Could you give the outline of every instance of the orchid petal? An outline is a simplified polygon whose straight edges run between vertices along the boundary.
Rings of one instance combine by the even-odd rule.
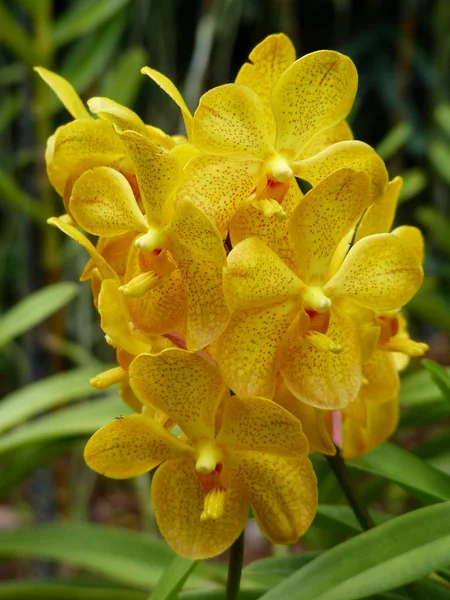
[[[183,431],[191,441],[206,439],[214,439],[216,413],[223,394],[226,389],[217,367],[213,363],[199,356],[177,348],[165,350],[156,355],[142,354],[134,359],[130,366],[130,384],[136,395],[143,404],[154,406],[170,417]]]
[[[333,256],[339,243],[355,224],[370,201],[369,184],[368,176],[364,173],[356,173],[349,169],[341,169],[320,182],[309,192],[305,196],[295,209],[290,219],[289,226],[290,241],[295,249],[298,264],[303,281],[309,285],[322,285],[326,281]]]
[[[271,100],[277,128],[277,133],[275,146],[277,151],[294,159],[315,135],[336,125],[346,118],[353,104],[357,90],[358,78],[357,71],[351,59],[335,51],[321,50],[304,56],[295,62],[280,76],[273,89]]]
[[[79,96],[71,84],[64,78],[49,70],[42,67],[34,67],[34,69],[51,89],[52,89],[62,103],[74,119],[92,119],[88,112]]]
[[[265,128],[264,107],[260,98],[252,89],[244,85],[234,84],[226,84],[210,90],[203,95],[194,116],[192,143],[205,153],[217,154],[251,156],[263,159],[271,149],[268,133]]]
[[[363,238],[352,247],[340,268],[334,276],[326,285],[324,289],[328,296],[340,296],[349,298],[366,308],[381,311],[395,310],[401,307],[411,299],[420,287],[423,277],[423,272],[419,258],[415,250],[405,242],[393,234],[377,234]]]
[[[250,62],[245,63],[241,68],[235,80],[236,83],[246,85],[254,90],[261,98],[264,109],[265,122],[267,130],[270,134],[272,140],[275,141],[275,133],[276,127],[271,104],[271,95],[273,87],[281,75],[296,59],[296,54],[295,49],[289,37],[282,33],[269,35],[253,49],[249,55]]]
[[[241,485],[232,472],[227,473],[226,466],[220,476],[227,480],[223,515],[216,519],[201,520],[201,515],[204,509],[205,494],[194,474],[195,461],[188,459],[168,460],[159,467],[153,477],[152,488],[152,500],[159,529],[169,545],[181,556],[191,559],[205,559],[220,554],[232,544],[242,531],[248,518],[249,502]]]
[[[84,457],[89,467],[95,471],[110,478],[120,479],[138,476],[150,470],[166,460],[188,454],[193,451],[188,445],[166,431],[162,426],[146,416],[140,415],[128,415],[116,419],[100,429],[91,437],[85,448]]]

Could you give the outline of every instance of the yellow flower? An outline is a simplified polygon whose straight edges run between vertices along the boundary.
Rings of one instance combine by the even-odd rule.
[[[168,349],[157,355],[144,354],[137,357],[130,366],[131,386],[142,403],[159,409],[181,428],[183,434],[177,438],[156,422],[145,415],[133,415],[116,420],[99,430],[89,441],[85,450],[85,457],[89,467],[112,478],[133,477],[159,466],[152,480],[152,499],[159,527],[168,542],[178,554],[194,559],[205,558],[219,554],[232,544],[244,527],[250,506],[263,533],[274,543],[294,543],[312,522],[317,503],[316,477],[307,456],[308,446],[299,421],[272,401],[256,397],[229,397],[218,370],[212,362],[179,349]]]
[[[414,295],[422,281],[422,269],[417,255],[411,247],[393,234],[382,234],[366,237],[355,244],[336,273],[329,275],[332,258],[341,240],[352,228],[370,201],[368,178],[365,174],[342,169],[315,186],[296,206],[289,220],[289,239],[296,268],[290,268],[271,250],[257,238],[248,238],[237,244],[228,257],[228,265],[224,272],[224,292],[231,314],[230,322],[217,343],[216,356],[227,383],[237,393],[273,397],[276,369],[280,370],[288,387],[295,395],[317,407],[331,409],[342,408],[355,398],[361,383],[361,349],[355,322],[340,305],[340,299],[347,299],[367,309],[392,310],[400,307]]]
[[[250,199],[265,215],[278,214],[282,219],[285,215],[279,204],[294,181],[294,175],[310,181],[314,185],[336,170],[346,167],[369,172],[374,198],[382,194],[387,183],[387,173],[383,162],[368,145],[351,140],[352,135],[347,126],[342,124],[353,103],[357,87],[357,72],[350,59],[335,51],[319,51],[305,56],[294,62],[295,54],[288,37],[270,36],[255,48],[250,57],[255,62],[242,67],[235,83],[217,87],[204,94],[193,118],[176,88],[164,76],[149,68],[142,70],[169,93],[182,110],[190,140],[202,153],[188,162],[185,168],[185,179],[180,193],[191,197],[214,222],[222,233],[226,232],[229,222],[244,201]]]

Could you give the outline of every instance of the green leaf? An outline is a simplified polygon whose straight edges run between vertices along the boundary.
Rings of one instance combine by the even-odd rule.
[[[0,318],[0,348],[4,346],[13,339],[29,330],[72,300],[80,290],[76,284],[67,282],[60,282],[46,287],[32,294],[18,303]]]
[[[17,450],[3,462],[0,471],[0,497],[8,492],[25,477],[32,473],[39,467],[48,463],[55,458],[70,450],[76,445],[80,443],[80,438],[71,438],[67,440],[53,441],[49,444],[37,445]]]
[[[450,403],[444,399],[439,388],[432,379],[430,373],[424,369],[408,375],[403,378],[400,390],[400,403],[403,409],[401,413],[401,427],[414,426],[436,421],[450,415]]]
[[[147,590],[154,587],[175,557],[174,553],[163,540],[149,535],[129,530],[90,524],[60,523],[47,525],[33,526],[0,532],[0,557],[24,557],[54,560],[80,567],[92,573],[102,575],[113,581]],[[192,586],[205,585],[205,578],[195,574],[190,581]]]
[[[450,370],[429,359],[423,359],[422,363],[430,374],[432,379],[439,388],[446,399],[446,400],[450,400]]]
[[[432,324],[441,330],[450,334],[450,310],[448,302],[443,295],[432,289],[426,289],[427,278],[425,279],[424,284],[416,295],[408,304],[408,311],[418,319],[422,320],[426,323]]]
[[[74,86],[78,93],[82,94],[93,84],[98,80],[105,71],[113,56],[116,50],[125,27],[125,21],[118,15],[94,33],[79,40],[71,47],[64,62],[61,74]],[[52,105],[52,109],[56,110],[61,109],[61,103],[55,96]]]
[[[450,184],[450,145],[441,141],[434,141],[429,146],[429,158],[432,165],[436,172],[446,183]]]
[[[0,2],[0,45],[5,47],[14,54],[17,58],[21,60],[29,66],[33,66],[36,57],[33,40],[22,27],[18,21],[6,7],[4,2]]]
[[[96,3],[89,0],[80,0],[72,5],[72,7],[56,22],[53,32],[53,42],[56,46],[60,46],[95,29],[100,25],[111,18],[126,5],[128,4],[130,0],[96,0]]]
[[[121,55],[101,90],[101,95],[112,99],[121,104],[128,106],[133,105],[140,87],[144,80],[139,70],[145,65],[146,59],[146,53],[141,47],[135,47],[129,49]]]
[[[260,598],[262,600],[355,600],[402,586],[426,575],[450,562],[450,502],[416,510],[396,518],[369,531],[363,533],[325,552]]]
[[[19,424],[29,418],[53,407],[65,404],[91,396],[98,392],[88,384],[89,379],[103,370],[104,365],[99,364],[77,369],[55,375],[24,387],[14,392],[0,401],[0,433]]]
[[[70,406],[53,413],[48,414],[14,429],[0,437],[0,453],[10,452],[31,444],[52,440],[84,435],[90,435],[117,416],[123,414],[128,414],[133,411],[117,396],[112,396],[82,403],[75,406]]]
[[[446,134],[450,136],[450,104],[442,104],[437,106],[435,110],[435,116],[436,120],[441,127],[445,132]]]
[[[265,591],[270,589],[282,581],[303,566],[319,556],[321,552],[312,551],[295,554],[290,554],[286,556],[273,557],[257,560],[244,567],[242,574],[241,587],[256,588]]]
[[[408,122],[401,122],[391,129],[391,130],[375,148],[377,153],[385,160],[390,158],[402,147],[412,134],[412,129]]]
[[[408,587],[408,591],[410,591],[414,600],[450,600],[450,587],[446,587],[434,581],[426,580],[415,582]]]
[[[4,169],[0,167],[0,193],[3,201],[9,204],[10,206],[23,212],[37,225],[43,227],[43,226],[47,227],[46,220],[50,215],[45,213],[42,206],[24,191]]]
[[[175,600],[182,588],[186,580],[190,574],[197,565],[198,561],[191,560],[181,557],[176,557],[170,565],[164,572],[154,589],[148,600]]]
[[[396,483],[420,499],[426,499],[432,502],[450,500],[450,476],[429,465],[412,454],[390,443],[384,443],[362,458],[347,463],[349,467],[371,473],[385,478]]]
[[[347,534],[351,534],[360,533],[362,530],[352,510],[346,506],[326,504],[319,504],[317,509],[315,518],[312,525],[324,529],[336,529]],[[371,516],[377,525],[391,519],[392,515],[378,511],[370,511]]]
[[[33,600],[37,599],[52,600],[146,600],[147,594],[141,591],[100,586],[77,585],[69,583],[44,583],[40,580],[35,581],[16,581],[0,585],[0,600]]]
[[[415,211],[415,215],[419,222],[424,226],[433,242],[434,243],[445,252],[450,255],[450,223],[443,213],[430,206],[421,206]],[[448,177],[448,183],[450,183],[450,145],[448,151],[448,160],[446,168],[446,172]]]
[[[400,202],[405,202],[416,196],[424,190],[428,182],[426,173],[422,169],[416,168],[412,168],[400,172],[403,179],[403,185],[400,194]]]

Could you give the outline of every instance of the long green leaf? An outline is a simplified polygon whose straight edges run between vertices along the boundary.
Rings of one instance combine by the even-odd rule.
[[[448,402],[450,399],[450,371],[446,368],[433,361],[428,359],[423,359],[422,363],[430,374],[432,379],[439,388]]]
[[[45,214],[45,209],[40,205],[16,183],[12,177],[4,168],[0,168],[0,193],[3,201],[8,203],[11,207],[16,208],[23,212],[37,225],[41,227],[46,226],[46,220],[51,214]]]
[[[91,434],[117,416],[123,414],[129,414],[132,410],[117,396],[112,396],[93,401],[81,403],[77,405],[64,408],[54,413],[48,414],[14,429],[0,437],[0,453],[10,452],[19,448],[48,440],[63,439],[78,436]]]
[[[6,6],[4,2],[0,2],[0,45],[4,46],[10,50],[16,57],[26,63],[27,65],[32,66],[36,57],[33,40],[23,28],[15,17],[11,13]]]
[[[433,502],[446,500],[450,500],[450,477],[412,454],[390,443],[384,443],[363,458],[347,463],[350,467],[372,473],[395,482],[421,499],[425,497]]]
[[[450,562],[450,502],[415,510],[392,520],[345,542],[327,551],[276,587],[261,597],[265,600],[354,600],[396,588],[422,577]]]
[[[103,586],[82,586],[69,583],[50,583],[39,581],[26,582],[22,581],[18,581],[0,585],[0,600],[81,600],[145,600],[147,596],[145,592],[129,589],[120,589]]]
[[[162,575],[149,598],[149,600],[175,600],[182,588],[186,580],[195,567],[197,566],[198,562],[181,557],[176,557],[170,565]]]
[[[98,80],[105,71],[113,56],[124,30],[126,24],[119,14],[106,23],[98,30],[94,33],[79,40],[70,48],[61,71],[62,75],[71,82],[79,94],[83,93]],[[51,103],[51,108],[57,110],[61,110],[61,104],[58,99],[54,95],[54,102]]]
[[[30,527],[0,532],[0,557],[24,557],[50,559],[80,567],[92,573],[103,575],[114,581],[148,590],[154,587],[165,570],[172,562],[175,556],[173,552],[163,540],[134,531],[89,524],[60,523]],[[192,586],[205,585],[205,579],[195,574],[190,581]]]
[[[51,408],[91,396],[96,392],[88,383],[89,379],[100,372],[104,366],[99,364],[69,371],[52,376],[17,390],[0,401],[0,433],[21,423],[31,417]]]
[[[134,47],[129,49],[121,55],[114,68],[107,78],[105,84],[101,90],[101,95],[110,98],[124,105],[128,106],[133,105],[144,79],[139,71],[146,62],[146,53],[141,47]]]
[[[100,25],[111,18],[122,8],[131,1],[129,0],[97,0],[93,2],[90,0],[80,0],[73,4],[73,8],[69,9],[55,24],[53,32],[53,43],[57,46],[65,44],[73,39],[86,34],[95,29]]]
[[[326,504],[319,504],[313,524],[313,526],[326,529],[336,529],[348,534],[353,534],[361,532],[362,530],[352,510],[346,506]],[[378,524],[382,523],[392,518],[392,515],[378,511],[370,511],[372,519]]]
[[[0,348],[4,346],[13,339],[18,336],[29,330],[72,300],[80,290],[76,284],[67,282],[63,282],[48,286],[32,294],[17,304],[4,315],[0,317]]]
[[[0,497],[7,493],[25,477],[32,473],[39,467],[46,464],[58,456],[68,451],[81,442],[78,438],[71,438],[67,440],[53,441],[49,444],[37,445],[33,445],[15,452],[5,460],[0,469]]]

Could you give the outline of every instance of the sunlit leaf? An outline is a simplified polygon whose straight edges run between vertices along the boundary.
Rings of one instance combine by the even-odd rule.
[[[134,47],[129,49],[121,55],[114,67],[107,77],[105,84],[101,90],[100,95],[110,98],[121,104],[128,106],[133,104],[139,91],[139,89],[144,79],[139,71],[146,62],[146,53],[141,47]]]
[[[0,348],[4,346],[13,339],[29,330],[68,303],[77,295],[79,288],[75,283],[61,282],[46,287],[32,294],[18,303],[0,318]]]
[[[384,443],[361,459],[357,459],[348,463],[350,467],[374,474],[385,478],[396,483],[421,499],[427,498],[431,502],[450,500],[450,476],[431,466],[411,453],[390,443]]]
[[[450,401],[450,370],[429,359],[425,359],[421,362],[429,372],[432,378],[435,383],[439,388],[446,399],[446,400]]]
[[[56,46],[60,46],[81,35],[85,35],[89,32],[95,29],[100,25],[111,18],[123,7],[131,0],[96,0],[96,3],[89,0],[81,0],[72,4],[72,6],[55,24],[53,32],[53,42]]]
[[[428,574],[450,562],[450,501],[414,511],[396,518],[369,531],[363,533],[325,552],[260,598],[266,600],[354,600],[402,586]]]
[[[197,566],[198,562],[181,557],[176,557],[170,565],[164,572],[155,587],[148,600],[175,600],[182,588],[186,580],[195,567]]]

